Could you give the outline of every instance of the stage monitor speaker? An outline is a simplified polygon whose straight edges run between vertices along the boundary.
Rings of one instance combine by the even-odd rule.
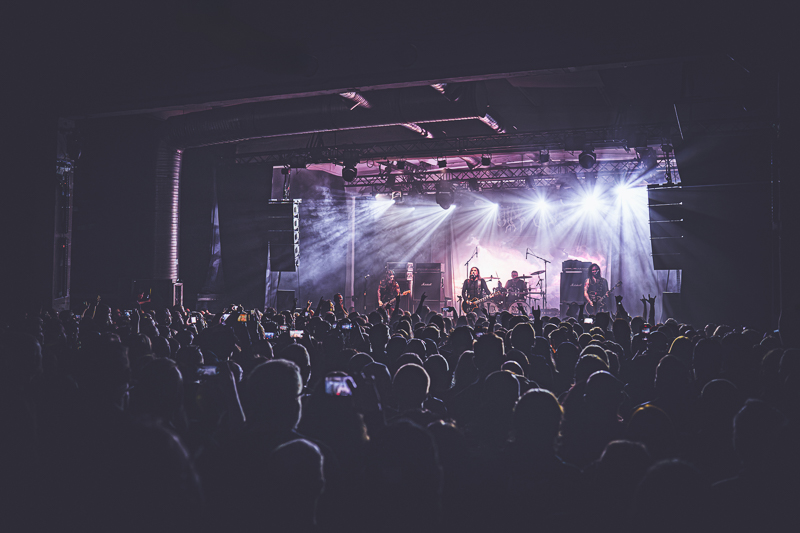
[[[172,307],[176,305],[183,305],[183,283],[170,280],[138,280],[134,280],[132,284],[132,300],[142,303],[142,307],[146,309],[155,309],[159,308]]]
[[[270,249],[270,270],[275,271],[296,271],[299,263],[299,200],[271,200],[266,207],[266,224],[264,230]]]
[[[287,310],[294,311],[295,307],[294,301],[295,297],[295,290],[277,290],[276,305],[276,311],[281,312]]]

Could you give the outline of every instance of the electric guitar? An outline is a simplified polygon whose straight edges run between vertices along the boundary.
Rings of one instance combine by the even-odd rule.
[[[496,291],[491,294],[480,299],[476,298],[469,299],[462,302],[462,312],[467,313],[471,312],[475,310],[483,303],[491,299],[502,295],[499,291]]]
[[[388,306],[394,304],[397,299],[403,296],[405,296],[411,293],[411,290],[406,290],[408,291],[403,292],[391,299],[386,302],[383,302],[382,307]]]
[[[592,303],[587,303],[585,310],[587,314],[596,314],[600,308],[601,309],[606,298],[618,287],[622,286],[622,281],[618,281],[615,285],[602,295],[595,293],[590,293],[589,297]]]

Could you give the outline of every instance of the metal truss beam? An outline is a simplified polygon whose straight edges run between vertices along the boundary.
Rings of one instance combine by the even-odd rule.
[[[675,122],[645,125],[574,129],[543,132],[512,133],[467,137],[423,139],[329,147],[316,147],[293,150],[272,151],[237,155],[233,158],[235,163],[267,163],[277,166],[289,165],[293,157],[302,157],[309,163],[341,162],[345,152],[357,152],[362,161],[381,161],[434,158],[448,156],[512,153],[547,149],[579,150],[586,142],[596,147],[634,147],[654,146],[680,138],[681,132]],[[769,123],[761,119],[718,121],[694,121],[682,124],[684,135],[689,130],[693,135],[724,134],[734,134],[748,131],[770,129]]]
[[[434,192],[437,183],[450,181],[456,189],[479,191],[499,189],[515,189],[537,187],[560,187],[595,179],[598,183],[615,184],[622,177],[632,176],[637,177],[640,172],[637,161],[602,161],[590,170],[584,169],[576,162],[512,168],[506,167],[466,170],[433,170],[392,174],[360,175],[352,182],[344,185],[350,189],[355,189],[362,194],[384,193],[388,194],[394,191],[422,193]],[[657,166],[642,176],[640,181],[642,185],[663,180],[666,169],[666,159],[661,159]],[[677,178],[674,158],[670,162],[673,179]]]

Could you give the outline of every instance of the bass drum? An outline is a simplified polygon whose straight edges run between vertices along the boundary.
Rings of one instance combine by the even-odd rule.
[[[526,302],[522,301],[517,301],[509,304],[507,311],[514,315],[521,315],[530,316],[531,308]],[[519,311],[521,307],[522,311]]]
[[[489,314],[495,314],[501,311],[502,310],[496,303],[492,301],[488,301],[486,304],[486,309]]]

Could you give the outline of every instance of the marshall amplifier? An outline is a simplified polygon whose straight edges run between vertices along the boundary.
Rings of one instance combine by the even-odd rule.
[[[442,286],[442,275],[441,271],[429,272],[422,272],[418,271],[414,276],[412,294],[414,298],[415,305],[418,303],[423,291],[426,295],[425,304],[433,310],[439,312],[441,309],[443,299]]]
[[[415,273],[429,272],[433,272],[438,273],[442,271],[441,263],[416,263],[415,268]]]

